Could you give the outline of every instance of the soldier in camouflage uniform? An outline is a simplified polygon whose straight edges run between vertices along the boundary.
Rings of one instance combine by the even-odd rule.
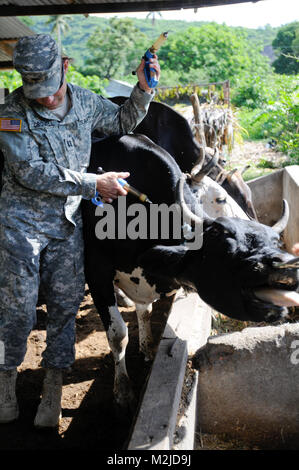
[[[18,417],[18,406],[15,393],[17,367],[23,360],[26,350],[27,338],[36,321],[35,315],[39,287],[43,287],[47,308],[47,347],[43,354],[42,366],[46,368],[42,397],[35,420],[35,425],[40,427],[57,426],[61,408],[62,370],[69,367],[74,361],[75,317],[84,293],[82,222],[79,207],[81,198],[92,199],[97,190],[107,203],[127,192],[117,183],[117,178],[130,176],[127,172],[98,175],[85,173],[89,163],[91,144],[91,132],[96,129],[106,135],[127,133],[133,130],[143,118],[153,97],[152,90],[148,87],[143,74],[143,60],[137,70],[138,84],[134,87],[130,97],[121,107],[85,89],[66,83],[65,79],[68,63],[61,58],[56,42],[48,35],[35,35],[20,39],[15,48],[14,65],[22,76],[23,86],[9,95],[4,105],[0,105],[0,147],[4,155],[3,187],[0,199],[0,340],[6,354],[0,364],[0,422],[10,422]],[[152,64],[159,76],[159,66],[156,56]]]

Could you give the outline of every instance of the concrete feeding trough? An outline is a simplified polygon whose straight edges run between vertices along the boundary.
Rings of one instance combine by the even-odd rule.
[[[199,371],[198,382],[198,428],[204,433],[221,435],[264,448],[299,448],[299,406],[298,402],[299,388],[299,323],[287,323],[280,326],[252,327],[236,332],[210,337],[205,348],[198,352],[193,359],[193,366]]]
[[[265,176],[257,178],[247,183],[251,189],[253,198],[253,203],[256,210],[259,221],[267,225],[271,226],[280,218],[282,207],[282,200],[286,199],[289,204],[290,212],[289,221],[283,235],[286,250],[290,251],[293,245],[299,241],[299,165],[293,165],[277,171]]]
[[[190,450],[194,448],[195,431],[224,434],[234,438],[244,438],[257,444],[299,448],[299,324],[253,328],[248,328],[239,333],[209,337],[211,325],[211,310],[195,293],[184,296],[178,294],[172,307],[152,368],[144,395],[138,411],[128,446],[128,450]],[[299,166],[291,166],[248,182],[253,194],[253,200],[260,222],[272,226],[281,214],[283,198],[288,201],[290,208],[289,222],[284,234],[285,247],[289,252],[293,244],[299,241]],[[197,368],[188,368],[188,359],[191,355],[196,359],[192,362]]]

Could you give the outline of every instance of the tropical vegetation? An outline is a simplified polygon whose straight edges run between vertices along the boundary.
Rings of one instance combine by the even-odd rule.
[[[105,87],[109,79],[113,78],[126,81],[132,84],[137,80],[131,73],[136,68],[144,52],[163,31],[170,31],[168,39],[159,52],[162,74],[159,86],[168,87],[163,96],[168,98],[182,96],[191,84],[230,81],[231,91],[231,103],[237,113],[241,128],[245,129],[249,139],[268,139],[277,144],[277,148],[288,155],[291,163],[299,163],[299,22],[294,22],[275,29],[268,25],[262,28],[252,29],[200,22],[166,21],[157,12],[155,16],[151,15],[145,20],[131,19],[107,18],[60,15],[49,17],[28,17],[22,18],[32,30],[38,33],[51,33],[61,44],[63,53],[74,58],[70,71],[71,81],[99,93],[105,94]],[[22,83],[16,71],[0,72],[0,85],[12,90]],[[197,90],[203,91],[202,85]]]

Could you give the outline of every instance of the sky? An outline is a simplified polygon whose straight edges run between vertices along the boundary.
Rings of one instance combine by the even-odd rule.
[[[262,0],[255,3],[250,2],[248,3],[203,8],[199,8],[196,13],[191,9],[184,9],[173,11],[161,11],[162,19],[173,19],[189,21],[214,21],[221,24],[225,23],[230,26],[241,26],[251,28],[256,28],[264,26],[268,24],[275,27],[294,21],[299,21],[299,0]],[[133,16],[139,18],[146,18],[147,12],[135,13],[131,14],[127,13],[121,14],[103,14],[96,15],[105,17],[114,16],[122,17],[129,16]],[[157,15],[158,20],[161,17]]]

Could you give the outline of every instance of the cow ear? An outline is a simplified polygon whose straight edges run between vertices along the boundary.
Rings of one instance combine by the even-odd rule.
[[[176,273],[180,272],[180,267],[183,260],[187,252],[187,248],[183,246],[171,246],[169,247],[161,245],[157,245],[143,253],[137,260],[138,265],[144,269],[151,274],[155,274],[161,277],[167,276],[167,277],[176,275]]]

